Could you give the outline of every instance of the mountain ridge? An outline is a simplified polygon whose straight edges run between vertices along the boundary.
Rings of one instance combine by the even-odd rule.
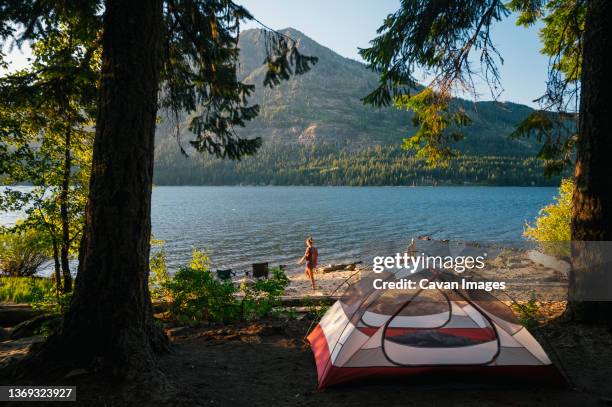
[[[412,113],[391,107],[379,108],[364,105],[360,100],[376,86],[378,76],[363,63],[342,56],[293,28],[287,28],[279,31],[294,39],[301,53],[319,57],[319,62],[306,74],[294,77],[272,89],[263,86],[265,50],[265,37],[259,28],[242,31],[239,41],[240,55],[238,75],[243,82],[257,85],[249,103],[260,105],[260,115],[236,132],[242,137],[262,137],[265,152],[276,150],[281,156],[276,158],[267,154],[259,154],[260,159],[291,160],[283,156],[290,150],[293,155],[303,150],[324,150],[333,162],[334,148],[338,155],[344,152],[355,153],[377,146],[396,147],[415,130],[411,123]],[[456,103],[461,103],[473,120],[472,124],[463,129],[466,139],[455,146],[467,155],[531,158],[539,147],[531,140],[512,140],[507,137],[518,123],[532,111],[530,107],[516,103],[484,101],[474,103],[457,98]],[[207,165],[216,162],[214,158],[190,151],[188,160],[181,156],[174,135],[175,129],[163,123],[157,129],[156,160],[157,172],[208,171]],[[190,137],[185,118],[179,125],[183,146]]]

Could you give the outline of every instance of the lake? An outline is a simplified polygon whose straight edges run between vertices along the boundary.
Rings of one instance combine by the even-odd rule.
[[[391,251],[405,246],[412,236],[428,235],[435,239],[478,241],[520,241],[525,221],[532,221],[542,207],[552,201],[558,189],[543,187],[247,187],[182,187],[155,187],[153,192],[152,219],[154,238],[164,240],[171,270],[187,263],[194,248],[205,250],[210,256],[215,268],[248,269],[253,262],[268,261],[272,264],[287,264],[295,271],[295,262],[303,253],[305,236],[313,235],[319,249],[319,263],[324,264],[348,260],[369,260],[364,258],[371,249],[383,246]],[[1,213],[0,223],[13,223],[17,214]]]

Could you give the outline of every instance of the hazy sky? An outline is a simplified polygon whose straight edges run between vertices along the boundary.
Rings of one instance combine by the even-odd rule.
[[[274,29],[294,27],[319,43],[328,47],[346,57],[359,60],[358,47],[366,47],[387,14],[395,11],[399,6],[399,0],[235,0],[246,7],[257,19]],[[505,90],[500,99],[534,106],[533,100],[544,92],[548,59],[539,53],[540,46],[536,29],[526,29],[515,26],[512,15],[507,20],[494,26],[493,38],[504,59],[504,63],[501,68],[502,84]],[[14,51],[10,56],[16,67],[22,67],[29,52]],[[490,99],[490,94],[483,83],[479,88],[482,100]],[[256,23],[248,23],[245,28],[258,27]]]

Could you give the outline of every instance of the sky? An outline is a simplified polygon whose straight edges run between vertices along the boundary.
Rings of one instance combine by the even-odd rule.
[[[319,43],[348,58],[363,61],[358,54],[358,48],[366,48],[370,40],[376,36],[376,30],[386,16],[399,8],[399,0],[234,0],[246,8],[261,22],[274,29],[280,29],[290,27],[297,29]],[[515,16],[511,16],[493,27],[493,40],[504,58],[504,63],[500,68],[502,83],[504,91],[498,100],[520,103],[535,107],[533,100],[544,93],[548,62],[548,58],[539,53],[541,46],[538,39],[537,28],[526,29],[515,25]],[[28,49],[22,51],[14,50],[9,55],[13,70],[27,65]],[[485,83],[478,83],[477,88],[480,95],[478,100],[490,100],[491,96]],[[246,23],[242,29],[260,27],[257,23]]]
[[[274,29],[280,29],[290,27],[297,29],[319,43],[348,58],[363,61],[358,54],[358,48],[366,48],[387,15],[396,11],[399,7],[400,0],[235,0],[244,6],[261,22]],[[536,28],[527,29],[515,26],[515,16],[510,15],[506,20],[495,25],[493,29],[493,40],[505,60],[500,69],[504,91],[498,100],[525,104],[534,107],[538,106],[532,101],[544,93],[549,58],[540,54],[540,45]],[[491,95],[485,83],[479,83],[477,88],[481,100],[491,100]],[[249,23],[246,28],[258,27],[256,23]]]

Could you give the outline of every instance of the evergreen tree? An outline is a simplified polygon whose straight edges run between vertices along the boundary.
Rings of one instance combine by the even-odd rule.
[[[247,98],[253,91],[253,85],[242,84],[236,77],[237,43],[241,21],[254,19],[246,9],[228,0],[141,0],[131,1],[109,0],[102,2],[91,0],[72,1],[6,1],[0,8],[0,35],[5,39],[16,39],[20,42],[45,38],[64,16],[72,16],[90,29],[100,33],[101,67],[91,179],[75,292],[60,333],[51,337],[36,355],[24,365],[37,370],[44,364],[60,359],[64,367],[81,366],[97,361],[131,383],[139,383],[138,392],[127,392],[126,396],[150,398],[169,397],[167,381],[157,366],[154,354],[167,348],[167,339],[153,322],[148,283],[151,224],[150,220],[154,135],[158,106],[193,116],[190,125],[194,138],[191,143],[197,150],[235,159],[255,152],[262,141],[237,137],[232,127],[241,126],[257,115],[259,107],[248,105]],[[263,84],[273,86],[295,74],[305,73],[317,58],[302,56],[291,39],[274,32],[266,33],[268,73]]]

